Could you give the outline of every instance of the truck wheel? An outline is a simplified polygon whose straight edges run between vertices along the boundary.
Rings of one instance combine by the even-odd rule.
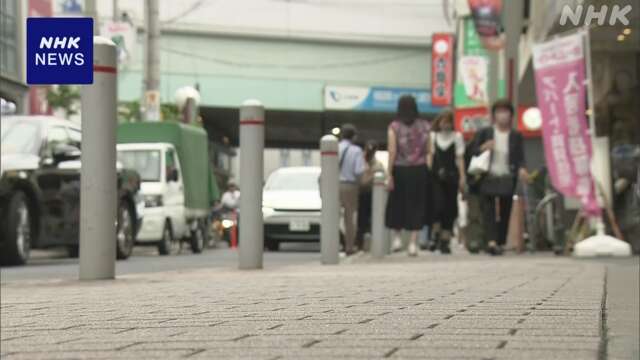
[[[165,224],[162,235],[162,239],[160,241],[158,245],[158,250],[161,255],[174,255],[178,253],[180,249],[180,241],[174,237],[171,225],[169,221],[166,221]]]
[[[280,242],[277,240],[270,238],[266,237],[268,238],[265,238],[265,244],[266,248],[270,251],[276,252],[279,251],[280,247]]]
[[[190,244],[192,252],[198,254],[202,252],[204,248],[205,244],[205,236],[203,227],[201,223],[199,223],[195,230],[191,231]]]
[[[67,253],[70,258],[78,258],[79,256],[79,245],[70,245],[66,247]]]
[[[2,252],[0,260],[3,264],[10,265],[22,265],[26,263],[29,257],[30,250],[33,231],[34,230],[32,213],[28,205],[26,195],[21,191],[16,191],[10,199],[8,203],[6,216],[2,224],[2,234],[4,234],[4,248]]]
[[[134,225],[133,214],[131,213],[128,201],[123,200],[120,203],[118,210],[116,242],[117,259],[127,259],[132,253],[134,245]]]

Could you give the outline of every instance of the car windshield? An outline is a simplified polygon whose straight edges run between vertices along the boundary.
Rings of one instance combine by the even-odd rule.
[[[156,182],[160,181],[161,171],[161,159],[159,150],[127,150],[125,151],[118,151],[118,159],[122,164],[124,168],[136,170],[140,174],[142,182]]]
[[[1,129],[1,151],[2,155],[11,154],[30,154],[37,155],[41,144],[40,127],[38,123],[26,121],[19,121],[7,119],[3,119],[0,127]]]
[[[319,173],[315,172],[276,172],[269,177],[264,190],[276,190],[299,191],[319,191]]]

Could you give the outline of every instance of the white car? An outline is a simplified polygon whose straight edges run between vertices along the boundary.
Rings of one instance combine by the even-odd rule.
[[[263,194],[263,211],[265,246],[272,251],[277,251],[281,242],[320,242],[321,202],[319,186],[320,167],[286,167],[274,171],[269,177],[264,187]]]

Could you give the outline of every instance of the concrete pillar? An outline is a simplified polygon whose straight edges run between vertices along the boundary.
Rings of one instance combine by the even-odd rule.
[[[102,37],[94,37],[94,51],[93,58],[94,80],[93,84],[81,87],[83,146],[81,157],[82,166],[81,171],[80,259],[79,280],[113,279],[115,274],[117,200],[116,142],[117,108],[117,56],[116,45],[109,39]]]
[[[246,100],[240,108],[240,165],[239,178],[241,195],[240,200],[240,210],[239,219],[241,228],[239,235],[239,269],[261,269],[263,265],[264,234],[262,208],[263,158],[265,137],[264,128],[264,108],[259,100]]]
[[[321,172],[320,187],[322,202],[321,229],[321,263],[327,265],[339,263],[339,240],[340,236],[339,231],[340,216],[339,189],[338,139],[332,135],[326,135],[320,140],[321,162]]]
[[[384,172],[380,171],[374,174],[372,209],[372,235],[371,252],[373,257],[378,258],[382,258],[388,253],[387,234],[387,230],[385,227],[385,222],[386,200],[387,196],[385,178]]]

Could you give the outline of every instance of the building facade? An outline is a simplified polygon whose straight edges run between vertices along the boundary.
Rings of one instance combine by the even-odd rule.
[[[4,107],[3,111],[10,110],[17,113],[26,113],[28,110],[28,88],[26,84],[25,67],[25,55],[22,50],[25,36],[25,22],[27,10],[26,2],[15,0],[3,0],[0,4],[0,27],[2,30],[0,33],[0,97],[2,98]]]

